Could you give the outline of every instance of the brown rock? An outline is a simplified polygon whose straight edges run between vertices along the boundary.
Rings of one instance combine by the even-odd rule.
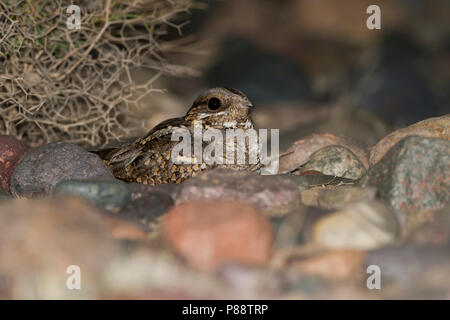
[[[439,138],[447,140],[450,140],[450,115],[444,115],[446,116],[437,117],[424,120],[402,129],[396,130],[378,142],[375,146],[371,148],[370,155],[370,165],[372,166],[380,161],[383,157],[392,147],[406,136],[415,135],[430,138]]]
[[[26,153],[26,148],[23,143],[12,136],[4,135],[0,135],[0,190],[10,194],[10,182],[11,176],[16,166],[19,161]]]
[[[336,280],[345,279],[359,275],[363,269],[363,266],[365,255],[364,251],[354,250],[334,250],[321,253],[308,257],[292,261],[289,266],[291,268],[304,274]]]
[[[267,214],[277,216],[282,215],[290,211],[298,205],[299,199],[299,188],[295,182],[287,178],[279,176],[262,176],[252,172],[218,169],[216,170],[210,170],[198,176],[191,178],[180,185],[174,197],[176,204],[191,201],[232,200],[242,201],[256,205]]]
[[[225,263],[260,264],[266,263],[270,257],[273,237],[270,223],[261,215],[259,210],[254,206],[241,202],[221,201],[223,202],[195,203],[187,203],[174,207],[164,218],[162,224],[163,235],[178,254],[184,257],[194,267],[204,271],[213,271]]]
[[[351,185],[339,185],[337,186],[331,185],[316,187],[301,191],[301,203],[310,206],[314,206],[326,209],[340,209],[354,203],[368,201],[374,198],[376,193],[376,188],[363,188]]]
[[[368,201],[374,198],[376,193],[376,188],[362,188],[354,186],[346,185],[342,185],[340,186],[328,186],[319,190],[317,202],[319,207],[329,209],[338,209],[343,208],[352,204],[360,202]]]
[[[328,133],[324,133],[322,134],[314,134],[297,141],[280,157],[280,164],[279,172],[288,172],[296,169],[305,164],[313,153],[325,147],[332,145],[339,145],[348,148],[359,159],[367,170],[369,163],[369,155],[365,146],[360,142],[354,139],[341,137]]]
[[[312,233],[312,242],[322,247],[332,249],[351,249],[364,250],[376,248],[392,243],[398,238],[399,232],[399,224],[396,216],[392,210],[380,202],[373,200],[369,202],[358,203],[340,210],[321,219],[314,225]]]

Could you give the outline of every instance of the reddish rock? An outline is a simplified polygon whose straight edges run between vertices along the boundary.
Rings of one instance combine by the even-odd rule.
[[[12,136],[4,135],[0,135],[0,190],[10,194],[10,180],[14,169],[19,161],[26,153],[26,148],[23,143]]]
[[[280,157],[280,164],[279,172],[288,172],[296,169],[305,164],[309,160],[311,155],[322,148],[332,145],[342,146],[347,148],[359,159],[366,169],[368,168],[369,160],[369,154],[364,144],[351,138],[338,136],[328,133],[321,134],[314,134],[297,141]]]
[[[213,201],[229,200],[246,202],[257,206],[266,214],[274,216],[281,216],[293,210],[299,203],[299,185],[290,179],[282,176],[260,175],[254,172],[229,170],[225,169],[214,169],[192,178],[179,185],[178,189],[174,194],[175,203]]]
[[[407,136],[415,135],[428,138],[438,138],[446,140],[450,140],[450,115],[444,115],[446,116],[432,118],[424,120],[407,127],[395,131],[390,134],[381,140],[371,149],[370,156],[370,165],[372,166],[380,161],[383,157],[394,145]]]
[[[265,264],[270,259],[273,238],[271,225],[255,206],[240,202],[223,201],[221,202],[195,203],[196,202],[187,203],[174,207],[163,220],[162,225],[163,234],[176,252],[182,256],[195,268],[205,271],[213,271],[225,263],[258,264]]]

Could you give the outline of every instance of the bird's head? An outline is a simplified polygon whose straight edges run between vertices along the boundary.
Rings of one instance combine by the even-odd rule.
[[[205,125],[213,127],[234,127],[235,124],[237,127],[253,125],[251,121],[250,114],[253,108],[253,105],[247,97],[240,90],[229,88],[219,87],[208,90],[197,98],[194,102],[192,106],[188,111],[186,116],[186,120],[191,121],[202,121]]]

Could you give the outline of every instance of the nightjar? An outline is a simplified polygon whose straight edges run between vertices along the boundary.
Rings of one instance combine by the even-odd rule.
[[[256,156],[256,161],[250,161],[250,149],[254,150],[256,142],[247,137],[244,146],[237,143],[237,139],[225,140],[228,129],[241,129],[244,134],[250,131],[256,132],[251,118],[252,104],[246,96],[239,90],[229,88],[219,87],[208,90],[197,98],[184,117],[169,119],[157,125],[144,136],[131,143],[112,149],[97,152],[111,170],[115,177],[124,181],[155,185],[166,183],[179,183],[205,170],[217,167],[256,171],[261,168],[259,156]],[[182,163],[173,160],[172,153],[173,149],[180,141],[172,141],[172,134],[177,130],[182,129],[194,136],[194,126],[201,123],[203,132],[207,129],[217,129],[222,133],[224,141],[223,145],[223,161],[209,162],[204,158],[196,163],[189,161]],[[237,150],[244,148],[245,163],[234,161],[229,162],[225,159],[228,155],[226,149],[228,141],[234,144],[237,158]],[[190,142],[192,146],[192,153],[194,153],[194,139]],[[202,140],[202,149],[209,144]]]

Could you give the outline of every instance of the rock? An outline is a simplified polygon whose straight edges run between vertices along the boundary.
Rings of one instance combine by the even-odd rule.
[[[444,299],[448,298],[450,291],[450,248],[445,246],[441,247],[431,246],[422,246],[402,245],[404,246],[387,247],[372,251],[367,254],[365,264],[366,266],[375,265],[379,267],[381,271],[381,280],[382,290],[386,298],[396,297],[400,297],[404,299]]]
[[[98,297],[104,287],[102,280],[106,265],[116,257],[120,255],[120,246],[111,239],[108,225],[96,207],[74,198],[54,198],[35,200],[20,199],[0,203],[0,279],[0,298],[5,299],[84,299]],[[73,264],[81,267],[82,283],[82,290],[67,290],[66,283],[68,276],[66,269]]]
[[[300,207],[299,209],[283,217],[275,217],[271,218],[271,221],[275,236],[275,245],[277,249],[287,249],[301,247],[309,242],[312,237],[312,230],[317,221],[329,215],[334,211],[313,207]]]
[[[227,287],[231,288],[235,292],[234,299],[253,299],[265,297],[269,299],[280,293],[283,287],[283,280],[281,274],[271,271],[266,268],[262,268],[233,264],[227,264],[220,268],[217,273],[218,277],[227,284]]]
[[[5,299],[104,299],[161,297],[163,291],[167,299],[183,296],[194,298],[216,297],[223,298],[224,286],[220,286],[219,281],[209,276],[194,272],[185,267],[176,257],[165,250],[150,247],[146,244],[141,245],[137,240],[141,240],[131,224],[103,215],[101,210],[78,197],[51,197],[37,200],[21,199],[0,203],[0,298]],[[71,275],[67,272],[67,268],[72,265],[80,266],[81,275],[81,290],[69,290],[66,284]],[[119,241],[114,238],[127,239],[127,241]]]
[[[67,194],[80,196],[89,200],[99,207],[106,209],[116,209],[125,207],[131,200],[131,192],[127,184],[119,180],[113,179],[87,179],[85,180],[65,180],[57,183],[54,189],[54,194]]]
[[[312,242],[322,247],[333,249],[351,249],[366,250],[381,247],[393,242],[397,239],[399,232],[399,225],[395,214],[381,202],[373,201],[368,202],[358,203],[319,219],[314,226],[312,232]]]
[[[357,180],[366,172],[364,166],[352,152],[345,147],[339,146],[327,146],[315,152],[310,156],[309,160],[301,169],[302,172],[307,171],[318,171],[326,175],[330,175],[340,177]]]
[[[161,216],[167,212],[174,204],[172,197],[166,193],[159,191],[154,191],[152,192],[148,192],[143,196],[132,201],[126,206],[118,212],[116,216],[130,221],[138,225],[146,232],[157,232],[159,229],[159,224]]]
[[[351,151],[359,160],[363,164],[365,168],[368,168],[369,162],[369,154],[364,144],[354,139],[341,137],[328,133],[322,134],[313,134],[297,141],[284,153],[280,156],[279,171],[280,173],[293,171],[308,162],[312,154],[325,147],[332,145],[336,145],[345,147]]]
[[[26,148],[23,143],[12,136],[4,135],[0,135],[0,190],[10,194],[10,182],[11,176],[16,166],[19,161],[26,153]]]
[[[329,209],[340,209],[348,206],[355,203],[362,202],[370,201],[371,199],[375,198],[376,190],[375,188],[361,188],[356,186],[344,185],[339,186],[328,186],[324,188],[319,188],[318,192],[317,201],[317,206],[322,208]]]
[[[436,138],[426,138],[415,136],[410,136],[403,139],[392,148],[376,165],[372,167],[361,181],[362,186],[372,186],[376,187],[381,198],[393,208],[400,212],[409,213],[418,212],[422,210],[433,210],[443,208],[450,200],[450,141]]]
[[[437,117],[424,120],[402,129],[396,130],[378,142],[375,146],[371,148],[370,155],[370,164],[372,166],[379,162],[390,149],[401,140],[407,136],[414,135],[429,138],[440,138],[446,140],[450,140],[450,115],[444,115],[446,116]]]
[[[33,197],[50,194],[57,183],[64,180],[77,179],[85,179],[97,177],[106,178],[114,178],[109,170],[98,156],[88,152],[82,148],[73,144],[62,142],[54,142],[37,148],[31,149],[28,153],[19,163],[12,174],[11,181],[11,191],[13,195],[20,197]]]
[[[362,273],[365,256],[364,252],[359,250],[333,250],[315,254],[297,259],[291,258],[291,261],[288,266],[289,270],[294,270],[303,274],[311,276],[316,276],[333,280],[340,280],[352,278],[359,276]]]
[[[242,202],[217,201],[205,203],[187,203],[174,207],[164,218],[162,222],[162,228],[164,236],[176,252],[185,258],[194,267],[204,271],[213,271],[225,263],[256,264],[265,264],[270,257],[272,246],[272,232],[271,225],[255,206]]]
[[[234,200],[246,202],[256,205],[266,213],[272,215],[281,215],[290,211],[298,205],[299,201],[298,187],[294,182],[280,176],[262,176],[252,172],[220,169],[210,170],[198,176],[191,178],[180,185],[174,196],[176,204],[178,204],[189,201],[226,200]]]
[[[433,212],[429,212],[428,222],[423,223],[418,227],[408,233],[405,242],[409,244],[420,246],[440,246],[445,245],[450,246],[450,206],[445,208],[438,211]]]

